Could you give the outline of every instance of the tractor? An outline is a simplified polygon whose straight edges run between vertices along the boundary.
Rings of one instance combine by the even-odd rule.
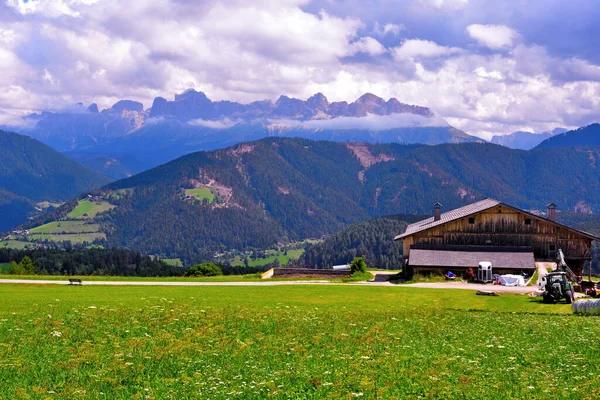
[[[543,298],[545,303],[556,303],[563,298],[565,299],[567,304],[571,304],[574,300],[574,293],[572,285],[567,276],[566,272],[561,271],[559,272],[553,272],[549,273],[544,277],[545,283]]]

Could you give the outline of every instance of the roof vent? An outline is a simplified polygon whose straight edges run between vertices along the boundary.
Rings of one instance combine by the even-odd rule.
[[[552,203],[547,204],[547,219],[551,221],[556,222],[556,206],[555,204],[551,202]]]
[[[439,221],[441,218],[441,209],[442,205],[438,202],[439,203],[435,203],[433,207],[434,207],[434,221]]]

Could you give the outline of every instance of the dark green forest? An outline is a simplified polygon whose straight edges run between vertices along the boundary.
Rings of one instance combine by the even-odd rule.
[[[426,218],[422,216],[396,215],[368,220],[348,226],[319,243],[309,246],[297,264],[310,268],[330,268],[335,265],[349,264],[356,257],[365,257],[368,268],[393,269],[402,269],[402,243],[393,241],[395,236],[404,232],[408,224]]]

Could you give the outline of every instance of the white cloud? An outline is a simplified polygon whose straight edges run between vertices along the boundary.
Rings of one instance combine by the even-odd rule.
[[[396,24],[388,23],[382,25],[375,21],[373,32],[376,36],[383,37],[387,35],[391,35],[396,36],[400,34],[400,32],[406,30],[406,27],[402,24]]]
[[[420,0],[421,3],[438,9],[458,9],[463,8],[467,6],[470,0]]]
[[[397,128],[414,127],[445,127],[449,125],[439,116],[427,117],[406,113],[401,114],[381,115],[368,114],[366,117],[342,117],[326,120],[314,120],[304,121],[280,119],[276,120],[270,120],[271,124],[278,127],[284,127],[310,129],[359,129],[376,131],[377,130],[385,130]]]
[[[380,55],[386,53],[387,51],[381,43],[375,39],[371,37],[363,37],[357,41],[352,44],[352,53],[363,53],[371,55]]]
[[[226,129],[236,125],[241,121],[235,121],[227,118],[220,120],[209,120],[197,119],[188,121],[188,124],[192,126],[197,126],[209,128],[214,129]]]
[[[416,39],[411,39],[403,42],[402,45],[393,49],[394,58],[398,60],[404,60],[418,58],[428,58],[452,55],[460,52],[461,49],[450,47],[441,46],[434,42],[426,40]]]
[[[507,26],[501,25],[489,25],[474,24],[467,26],[466,30],[470,37],[476,40],[480,45],[485,46],[493,50],[505,48],[514,46],[512,45],[518,37],[517,32]]]

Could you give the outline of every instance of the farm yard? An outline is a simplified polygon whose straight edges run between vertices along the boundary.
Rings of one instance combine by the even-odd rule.
[[[0,398],[52,397],[61,398],[87,397],[204,398],[420,398],[597,398],[600,394],[599,338],[598,318],[573,316],[568,305],[545,305],[538,299],[520,295],[481,298],[470,291],[417,289],[404,287],[373,287],[352,285],[257,287],[113,287],[3,284],[0,288],[3,300],[0,304],[0,375],[7,378],[0,387]]]

